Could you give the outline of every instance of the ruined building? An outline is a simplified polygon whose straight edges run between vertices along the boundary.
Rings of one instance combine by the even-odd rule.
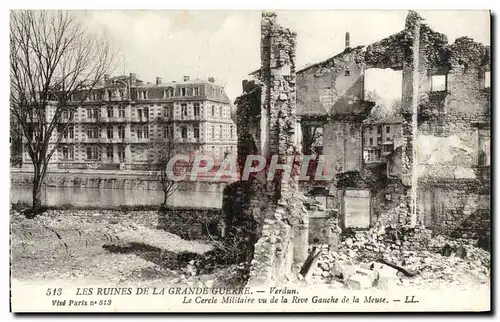
[[[226,154],[236,154],[236,126],[231,117],[231,105],[223,86],[217,84],[214,78],[192,80],[187,76],[180,82],[163,82],[161,77],[157,77],[155,83],[144,82],[131,72],[129,76],[105,77],[90,94],[86,92],[75,93],[68,104],[70,111],[63,111],[62,122],[73,122],[63,137],[58,149],[51,158],[49,166],[58,168],[127,169],[138,170],[146,168],[159,157],[154,145],[172,141],[176,153],[213,155],[216,160],[222,160]],[[23,165],[27,167],[33,166],[26,150],[23,154]],[[51,119],[55,112],[55,107],[48,105],[46,118]]]
[[[329,59],[297,71],[297,113],[300,117],[303,132],[307,133],[311,127],[321,127],[323,135],[322,152],[327,158],[328,171],[334,174],[335,179],[326,184],[327,205],[340,211],[342,227],[367,228],[379,221],[383,224],[422,224],[436,232],[447,232],[458,236],[476,237],[488,229],[490,210],[490,48],[465,37],[459,38],[449,45],[446,36],[431,29],[417,13],[410,11],[403,30],[368,46],[351,47],[347,34],[345,50]],[[378,162],[367,162],[363,155],[383,144],[384,126],[389,125],[390,121],[379,123],[380,129],[362,126],[376,104],[367,93],[368,76],[374,68],[401,73],[400,119],[390,131],[398,130],[398,141],[391,136],[392,146],[375,153]],[[310,142],[303,142],[304,147]]]
[[[279,174],[270,179],[264,170],[247,180],[242,180],[229,185],[224,189],[223,212],[226,219],[227,233],[226,240],[229,245],[238,245],[239,260],[251,263],[249,285],[272,284],[280,284],[306,260],[308,248],[308,213],[302,202],[307,199],[299,190],[297,183]],[[237,99],[238,161],[240,168],[244,165],[249,155],[262,155],[268,160],[273,156],[278,156],[278,164],[284,164],[300,150],[297,135],[299,129],[296,117],[296,91],[295,58],[296,34],[276,22],[276,13],[263,13],[261,24],[261,68],[252,80],[243,82],[244,94]]]

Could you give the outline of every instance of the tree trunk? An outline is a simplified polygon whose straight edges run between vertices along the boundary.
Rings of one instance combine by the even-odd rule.
[[[32,208],[35,209],[40,208],[42,205],[41,199],[42,197],[42,186],[40,178],[35,181],[34,179],[32,190]]]
[[[42,205],[42,184],[44,180],[41,169],[35,165],[33,178],[32,191],[32,208],[35,209],[40,208]]]
[[[163,206],[166,207],[167,205],[167,201],[168,197],[167,195],[167,191],[164,190],[163,192],[164,192]]]

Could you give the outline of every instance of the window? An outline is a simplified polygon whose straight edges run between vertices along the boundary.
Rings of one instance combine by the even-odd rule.
[[[64,133],[63,137],[66,139],[69,139],[67,138],[73,139],[74,137],[74,126],[69,126],[65,132]]]
[[[144,107],[143,109],[144,113],[144,117],[147,118],[149,117],[149,111],[148,107]]]
[[[143,130],[143,135],[145,139],[146,137],[146,140],[149,136],[149,130],[148,126],[145,126]]]
[[[118,150],[118,156],[119,160],[121,163],[125,162],[125,154],[124,147],[119,147]]]
[[[349,70],[345,70],[344,74],[346,75],[344,76],[350,76],[350,71]]]
[[[125,108],[122,106],[120,106],[119,109],[119,117],[124,118],[125,116]]]
[[[200,104],[198,103],[194,103],[194,115],[196,116],[200,116]]]
[[[446,91],[446,82],[447,76],[445,75],[432,75],[431,78],[431,91]]]
[[[174,90],[173,88],[169,88],[167,91],[167,97],[174,97]]]
[[[92,113],[92,109],[88,108],[87,111],[87,118],[91,119],[93,114]]]
[[[366,145],[366,139],[367,138],[363,137],[363,145]]]
[[[107,116],[108,118],[112,118],[113,116],[113,108],[112,106],[108,106],[107,109]]]
[[[490,138],[491,134],[490,134],[489,130],[480,128],[482,129],[478,129],[478,165],[481,166],[489,166],[490,164]]]
[[[215,139],[215,128],[216,127],[212,126],[211,130],[212,134],[211,132],[212,136],[212,139]]]
[[[142,115],[142,109],[137,109],[138,117],[139,119],[143,119],[142,118],[143,113]]]
[[[230,126],[230,136],[232,140],[234,136],[234,126]]]
[[[216,106],[212,105],[211,110],[212,117],[216,116],[215,115],[215,107]]]
[[[87,130],[87,138],[98,138],[99,136],[99,128],[97,127],[88,127]]]
[[[183,116],[187,116],[188,112],[187,114],[187,104],[183,103],[182,105],[181,103],[181,115]]]
[[[223,127],[224,126],[220,125],[219,137],[222,141],[223,137]]]
[[[194,125],[193,128],[193,134],[194,138],[198,139],[200,136],[200,130],[198,125]]]
[[[484,74],[484,88],[490,88],[491,77],[490,72],[491,71],[486,71]]]
[[[165,105],[163,108],[163,114],[164,114],[166,118],[169,118],[172,113],[172,107],[169,105]]]
[[[390,133],[390,126],[386,126],[386,132],[387,134]]]
[[[377,144],[381,144],[382,142],[382,140],[379,136],[377,139]]]
[[[372,146],[373,144],[373,138],[369,138],[369,145]]]
[[[137,135],[138,139],[142,139],[143,136],[142,127],[138,127],[137,130]]]
[[[108,139],[112,139],[113,137],[113,128],[112,126],[108,126],[108,128],[106,130],[107,136],[108,134]]]
[[[185,87],[182,87],[181,90],[181,96],[184,96],[182,97],[186,96],[186,92],[187,92]]]
[[[170,134],[172,133],[171,128],[170,126],[164,126],[163,130],[163,134],[164,138],[169,138],[173,135]]]
[[[86,158],[89,160],[97,160],[98,158],[98,152],[97,147],[87,147],[86,152]]]
[[[63,158],[63,159],[67,160],[71,160],[74,159],[74,151],[73,146],[63,146],[62,150]]]
[[[381,127],[377,127],[377,134],[382,134],[382,128]]]
[[[63,120],[67,120],[68,118],[68,111],[66,110],[65,109],[62,113],[62,118]]]
[[[181,126],[181,137],[183,138],[187,138],[187,128],[183,126],[182,128]]]
[[[113,146],[107,146],[106,149],[106,155],[108,160],[112,160],[114,156],[113,150]]]
[[[194,93],[193,94],[194,96],[198,96],[199,94],[199,89],[200,88],[196,87],[193,89]]]
[[[96,109],[93,110],[93,117],[94,119],[98,119],[99,118],[100,110],[96,108]]]
[[[118,129],[119,138],[123,139],[125,136],[125,131],[124,126],[119,126]]]

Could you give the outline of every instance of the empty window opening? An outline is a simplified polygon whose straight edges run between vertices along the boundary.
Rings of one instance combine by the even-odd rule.
[[[432,75],[431,78],[431,91],[435,92],[436,91],[446,91],[446,75]]]

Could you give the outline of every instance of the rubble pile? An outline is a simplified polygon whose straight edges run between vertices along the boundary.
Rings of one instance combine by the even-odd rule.
[[[329,245],[320,245],[310,246],[319,249],[317,258],[305,278],[307,282],[334,284],[334,287],[347,287],[357,289],[373,287],[389,288],[396,285],[403,286],[429,288],[436,288],[448,285],[474,285],[488,283],[490,278],[490,254],[486,251],[475,246],[475,241],[469,240],[453,239],[443,236],[431,237],[429,231],[421,226],[410,231],[402,229],[395,232],[390,229],[382,229],[378,226],[368,231],[357,231],[346,237],[336,250]],[[401,236],[403,240],[397,239]]]

